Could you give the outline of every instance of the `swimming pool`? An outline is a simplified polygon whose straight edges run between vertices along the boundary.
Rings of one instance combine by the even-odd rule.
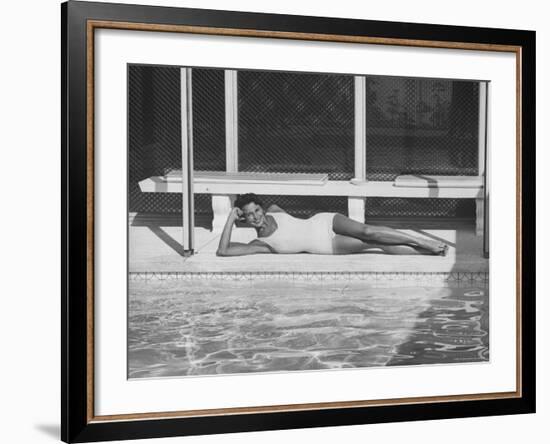
[[[308,276],[290,279],[267,275],[257,276],[251,275],[243,279],[130,279],[128,301],[128,377],[145,378],[283,371],[298,371],[383,366],[480,362],[489,360],[489,296],[487,280],[412,280],[401,277],[382,279],[359,277],[351,279],[326,279]]]

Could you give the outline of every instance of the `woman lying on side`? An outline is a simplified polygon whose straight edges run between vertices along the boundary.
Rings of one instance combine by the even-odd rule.
[[[318,213],[308,219],[301,219],[293,217],[276,205],[272,205],[266,210],[256,194],[249,193],[238,197],[229,215],[221,236],[217,252],[217,256],[235,256],[266,253],[291,254],[296,253],[331,254],[346,254],[366,252],[375,249],[387,254],[412,254],[445,255],[449,248],[444,242],[425,239],[407,234],[387,227],[376,226],[360,223],[338,213]],[[230,242],[233,225],[238,220],[243,220],[256,229],[258,237],[247,244]]]

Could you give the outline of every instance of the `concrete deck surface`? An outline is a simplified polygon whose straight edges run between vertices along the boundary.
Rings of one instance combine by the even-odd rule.
[[[488,272],[488,260],[483,257],[483,238],[475,235],[475,227],[473,222],[448,221],[374,220],[368,223],[387,225],[413,234],[435,239],[444,240],[450,247],[447,256],[399,256],[376,253],[341,255],[287,254],[283,255],[267,254],[233,257],[217,257],[215,253],[219,240],[219,234],[210,231],[208,218],[197,218],[195,232],[195,255],[186,258],[182,254],[182,239],[181,218],[176,215],[165,215],[134,213],[129,216],[129,272],[297,272],[428,272],[433,273],[466,272]],[[232,241],[247,242],[255,238],[255,231],[250,228],[240,227],[233,230]]]

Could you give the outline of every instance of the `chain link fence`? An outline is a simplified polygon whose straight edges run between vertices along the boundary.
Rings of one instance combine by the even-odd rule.
[[[151,176],[163,175],[173,170],[181,169],[181,121],[180,98],[180,68],[132,65],[128,69],[128,146],[129,176],[129,212],[182,213],[182,195],[170,193],[141,193],[138,182]],[[196,170],[225,171],[225,118],[224,71],[217,69],[193,69],[193,124],[194,166]],[[195,194],[195,207],[199,213],[208,214],[212,213],[209,195]]]
[[[180,195],[168,193],[141,193],[138,182],[151,176],[162,175],[168,170],[181,166],[180,75],[179,68],[130,65],[128,69],[128,192],[129,212],[182,212],[182,199]]]
[[[354,77],[344,75],[255,71],[238,71],[238,116],[239,170],[253,172],[326,173],[331,180],[348,180],[354,176]],[[402,174],[478,175],[478,117],[479,86],[476,82],[373,76],[366,76],[366,176],[368,180],[391,181]],[[179,213],[182,208],[181,195],[167,193],[141,193],[138,184],[140,180],[181,167],[180,68],[132,65],[128,68],[128,112],[129,208],[131,212]],[[193,69],[193,121],[194,165],[196,170],[224,171],[226,167],[225,146],[225,90],[223,69]],[[475,205],[469,200],[437,199],[368,198],[366,217],[475,217]],[[276,203],[293,213],[305,216],[321,211],[347,212],[346,197],[264,196],[265,203]],[[195,195],[195,209],[198,214],[211,214],[210,195]]]
[[[370,180],[392,181],[401,174],[470,175],[478,175],[478,140],[479,86],[476,82],[424,79],[411,79],[395,77],[367,77],[366,86],[367,105],[366,116],[366,152],[367,164],[366,177]]]
[[[239,170],[256,172],[319,173],[328,173],[330,180],[348,180],[354,176],[354,77],[323,74],[305,74],[277,72],[239,71],[238,76],[239,135]]]

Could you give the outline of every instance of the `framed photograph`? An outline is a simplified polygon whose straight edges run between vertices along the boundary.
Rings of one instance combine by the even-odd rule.
[[[535,412],[535,32],[527,31],[68,1],[62,5],[62,440],[82,442],[528,413]]]

